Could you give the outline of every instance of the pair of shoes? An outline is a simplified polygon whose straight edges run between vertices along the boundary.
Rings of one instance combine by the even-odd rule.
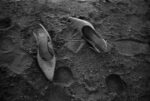
[[[40,67],[48,79],[51,81],[53,80],[55,68],[56,63],[56,59],[55,54],[52,43],[52,40],[47,31],[44,27],[43,25],[39,24],[37,30],[33,32],[34,35],[37,42],[38,49],[37,52],[37,57],[38,63]],[[87,21],[73,17],[68,17],[68,19],[71,23],[72,26],[73,24],[73,28],[79,29],[77,30],[81,32],[83,38],[91,45],[96,52],[100,53],[101,51],[108,52],[108,43],[103,39],[101,35],[97,33],[93,25]]]

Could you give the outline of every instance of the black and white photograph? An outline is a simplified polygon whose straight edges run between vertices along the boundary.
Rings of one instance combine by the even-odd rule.
[[[0,0],[0,101],[150,101],[150,0]]]

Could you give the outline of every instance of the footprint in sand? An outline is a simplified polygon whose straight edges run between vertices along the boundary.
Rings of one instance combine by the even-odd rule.
[[[13,51],[15,47],[14,46],[13,40],[11,38],[7,37],[1,37],[0,40],[1,45],[0,46],[0,52],[3,53],[8,53]]]
[[[120,76],[116,74],[111,74],[107,76],[105,80],[106,84],[107,87],[110,92],[114,92],[115,93],[120,94],[125,91],[125,90],[127,87],[127,85],[124,80],[122,80]]]
[[[140,54],[149,54],[149,45],[145,43],[140,42],[140,40],[138,43],[138,40],[132,39],[124,39],[117,41],[114,43],[116,48],[120,54],[127,56],[134,56]]]
[[[4,18],[0,18],[0,30],[7,30],[12,27],[12,20],[8,17]]]
[[[139,101],[150,101],[150,92],[147,92],[146,94],[139,97],[138,100]]]
[[[60,68],[56,69],[54,76],[54,83],[59,85],[66,86],[70,86],[73,82],[74,76],[73,78],[72,70],[71,72],[70,68],[66,67],[58,67]]]
[[[0,64],[5,66],[13,72],[17,74],[20,74],[27,69],[30,68],[30,67],[32,63],[32,58],[27,54],[23,51],[21,50],[17,47],[17,43],[16,43],[12,41],[14,40],[9,37],[4,37],[6,36],[0,38],[0,56],[4,58],[0,58]]]
[[[51,86],[49,86],[51,87],[47,89],[47,93],[45,95],[46,98],[47,96],[47,100],[45,101],[71,101],[71,97],[68,95],[67,94],[63,88],[59,86],[53,85]]]

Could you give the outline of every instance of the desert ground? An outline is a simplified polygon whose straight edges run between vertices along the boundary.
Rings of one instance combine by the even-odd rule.
[[[150,0],[0,0],[0,101],[150,101],[150,29]],[[52,39],[53,45],[57,60],[55,69],[66,67],[68,70],[58,72],[53,76],[58,79],[50,82],[44,75],[37,62],[37,51],[36,42],[33,34],[33,30],[37,30],[35,26],[40,23],[43,25],[49,33]],[[98,33],[102,35],[107,42],[111,44],[112,48],[109,52],[102,52],[98,53],[92,50],[89,44],[88,44],[83,40],[79,38],[79,32],[70,27],[69,23],[65,18],[71,16],[84,19],[93,24]],[[63,86],[58,84],[62,82],[67,83],[71,82],[70,86]],[[76,51],[82,44],[82,48],[76,52]]]

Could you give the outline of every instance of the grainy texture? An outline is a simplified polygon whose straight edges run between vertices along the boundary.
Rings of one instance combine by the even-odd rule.
[[[53,101],[51,100],[60,101],[130,101],[150,101],[149,94],[150,96],[150,47],[149,49],[150,41],[150,4],[149,0],[86,0],[22,0],[0,0],[0,18],[10,17],[12,21],[12,27],[6,30],[0,30],[0,101]],[[74,78],[74,83],[68,87],[63,88],[62,86],[56,85],[46,79],[39,67],[36,60],[36,53],[37,55],[35,40],[33,36],[33,30],[36,30],[35,25],[38,23],[42,23],[48,31],[52,38],[57,59],[56,69],[59,67],[68,67],[72,72]],[[76,42],[78,36],[72,37],[78,32],[70,27],[64,17],[69,17],[67,16],[83,17],[93,24],[96,29],[114,48],[110,52],[98,54],[91,49],[88,44],[85,44],[78,53],[74,53],[74,49],[78,46],[81,40]],[[105,83],[105,78],[110,74],[118,74],[127,85],[127,89],[118,95],[117,93],[109,91]]]

